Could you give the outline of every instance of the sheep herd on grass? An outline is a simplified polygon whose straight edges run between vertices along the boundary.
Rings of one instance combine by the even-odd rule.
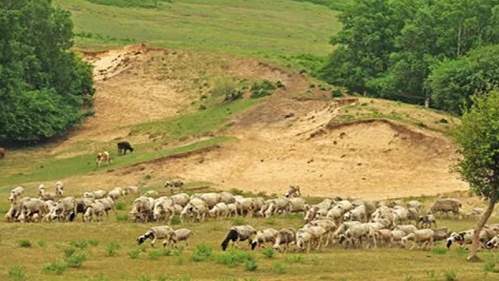
[[[117,187],[109,191],[99,190],[83,193],[81,197],[63,196],[63,182],[56,182],[54,193],[47,191],[43,184],[39,186],[38,198],[23,197],[24,188],[18,186],[12,190],[9,197],[11,206],[5,217],[8,222],[47,222],[51,221],[70,222],[80,220],[88,223],[107,220],[110,210],[116,214],[115,202],[121,198],[129,195],[136,196],[134,200],[128,217],[130,221],[144,223],[168,223],[176,216],[180,221],[202,222],[210,220],[225,220],[235,217],[269,218],[293,213],[304,217],[303,227],[287,227],[280,229],[269,228],[258,230],[249,225],[233,226],[221,244],[223,250],[240,241],[249,241],[249,248],[254,249],[269,246],[278,251],[285,252],[292,248],[298,251],[320,250],[335,245],[350,248],[405,247],[425,249],[432,249],[436,241],[444,241],[448,248],[454,243],[464,246],[471,243],[473,230],[452,233],[447,227],[437,227],[436,214],[460,218],[462,205],[457,199],[445,198],[436,200],[429,210],[423,215],[421,202],[414,200],[408,202],[398,201],[382,201],[378,202],[356,199],[328,198],[316,204],[311,205],[302,197],[299,188],[291,187],[284,197],[266,199],[262,197],[247,197],[226,192],[215,192],[188,194],[183,192],[169,196],[161,196],[156,198],[141,194],[140,189],[134,185],[124,188]],[[185,241],[187,246],[192,232],[183,228],[176,230],[166,225],[151,228],[136,240],[140,245],[147,239],[152,239],[151,246],[158,239],[164,239],[163,246],[170,244],[176,246],[179,241]],[[480,243],[483,248],[499,248],[499,225],[487,225],[480,234]]]

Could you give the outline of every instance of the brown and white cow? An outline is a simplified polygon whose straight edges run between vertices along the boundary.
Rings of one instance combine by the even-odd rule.
[[[108,165],[112,163],[111,157],[109,153],[110,152],[104,151],[99,153],[98,152],[96,159],[96,166],[99,167],[101,162],[107,163]]]

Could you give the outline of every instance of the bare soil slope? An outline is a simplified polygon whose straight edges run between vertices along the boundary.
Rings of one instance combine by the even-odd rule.
[[[204,92],[197,87],[189,87],[190,75],[197,79],[210,72],[224,73],[240,79],[264,79],[282,81],[286,88],[232,120],[232,126],[222,134],[234,136],[236,140],[225,143],[218,148],[185,157],[158,161],[67,180],[75,185],[91,180],[96,183],[95,188],[110,189],[117,185],[157,184],[167,178],[181,178],[187,182],[210,181],[215,188],[228,190],[234,188],[250,191],[283,194],[290,184],[300,184],[303,194],[314,196],[347,196],[370,199],[378,199],[435,194],[467,189],[466,185],[449,169],[456,159],[455,150],[448,137],[438,132],[385,119],[339,122],[337,117],[346,113],[350,107],[360,103],[379,104],[381,108],[394,111],[397,104],[379,100],[351,98],[338,100],[323,97],[324,93],[309,90],[311,82],[304,75],[290,73],[257,61],[217,58],[225,61],[223,69],[212,69],[203,62],[202,56],[186,53],[171,53],[165,50],[149,50],[143,45],[86,56],[95,66],[96,93],[95,98],[96,115],[56,149],[64,150],[67,145],[77,141],[109,141],[119,138],[127,138],[129,132],[121,126],[174,116],[189,109],[189,104]],[[404,110],[428,123],[443,117],[436,113],[413,107]],[[162,76],[149,65],[155,56],[160,56],[165,67],[171,66],[170,74]],[[133,136],[132,142],[150,141],[147,137]],[[309,98],[300,98],[307,90]],[[151,180],[143,182],[144,174]]]

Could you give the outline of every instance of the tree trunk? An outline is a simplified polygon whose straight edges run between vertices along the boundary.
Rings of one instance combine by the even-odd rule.
[[[493,212],[496,201],[495,196],[490,196],[493,198],[489,198],[489,202],[487,210],[485,212],[480,219],[474,231],[473,236],[473,240],[472,245],[469,256],[467,258],[468,261],[472,262],[476,262],[480,261],[479,257],[477,255],[479,244],[479,235],[484,226]]]

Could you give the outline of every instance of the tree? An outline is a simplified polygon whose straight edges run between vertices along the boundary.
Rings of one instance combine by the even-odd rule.
[[[499,197],[499,90],[495,89],[486,94],[477,94],[472,97],[473,104],[470,109],[465,110],[462,117],[462,123],[456,130],[454,138],[459,147],[459,151],[462,157],[456,166],[457,170],[465,181],[469,183],[471,191],[477,195],[481,196],[488,200],[488,207],[480,219],[474,231],[472,247],[468,259],[470,261],[478,261],[477,253],[479,244],[479,235],[490,216]]]
[[[90,98],[94,93],[91,66],[69,50],[73,43],[72,23],[69,12],[51,6],[51,0],[0,0],[0,79],[0,129],[0,141],[34,141],[59,135],[63,133],[81,121],[82,115],[80,108],[83,104],[92,102]]]

